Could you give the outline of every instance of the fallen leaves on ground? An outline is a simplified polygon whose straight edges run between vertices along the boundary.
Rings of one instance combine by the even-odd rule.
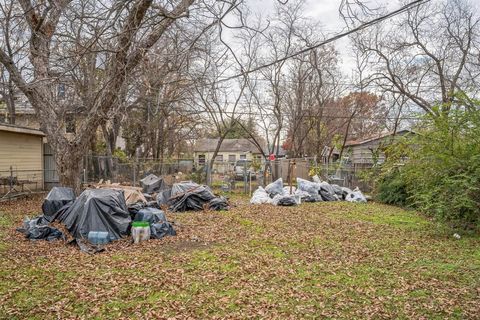
[[[226,319],[265,318],[289,319],[326,317],[331,318],[478,318],[480,307],[480,240],[479,236],[466,236],[459,240],[454,239],[431,222],[413,212],[378,204],[322,203],[306,204],[296,207],[276,207],[269,205],[249,205],[245,198],[234,197],[235,207],[229,212],[196,212],[167,214],[169,219],[175,221],[178,236],[133,245],[129,238],[107,245],[107,251],[97,255],[87,255],[64,242],[28,241],[14,229],[21,225],[24,215],[35,216],[41,207],[41,197],[0,204],[0,318],[11,319],[37,318],[118,319]]]

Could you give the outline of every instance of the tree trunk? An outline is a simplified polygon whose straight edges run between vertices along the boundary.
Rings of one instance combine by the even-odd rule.
[[[8,122],[11,124],[15,124],[16,118],[16,114],[14,96],[14,89],[13,84],[11,80],[9,80],[8,93],[6,99],[5,99],[9,116]]]
[[[210,159],[209,165],[209,169],[211,173],[212,171],[216,156],[217,156],[221,146],[228,132],[228,130],[225,134],[220,137],[217,143],[216,149],[215,150],[212,156],[212,159]]]
[[[115,181],[116,177],[116,174],[114,166],[113,159],[112,141],[111,136],[108,131],[106,125],[107,124],[102,124],[102,131],[103,133],[106,146],[107,166],[107,171],[109,174],[108,179],[109,177],[112,181],[113,182],[117,182]]]
[[[346,130],[344,138],[342,144],[339,156],[340,161],[342,159],[345,147],[345,145],[347,141],[351,124],[354,116],[355,116],[355,111],[349,119]]]
[[[60,184],[62,186],[71,187],[74,191],[76,195],[80,194],[82,190],[81,186],[82,168],[83,160],[82,162],[83,155],[82,150],[78,148],[72,147],[61,149],[55,148],[54,153],[55,160],[57,165],[57,172],[59,176]]]

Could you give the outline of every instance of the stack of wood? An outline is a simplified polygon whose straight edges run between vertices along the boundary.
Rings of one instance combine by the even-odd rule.
[[[119,190],[123,190],[124,192],[125,200],[127,205],[138,203],[138,202],[147,203],[146,199],[142,192],[142,188],[140,187],[128,186],[122,185],[119,183],[111,183],[109,179],[104,183],[102,178],[97,184],[91,185],[92,188],[99,188]]]

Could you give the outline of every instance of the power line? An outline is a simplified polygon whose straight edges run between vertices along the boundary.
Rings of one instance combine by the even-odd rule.
[[[351,119],[372,120],[411,120],[416,121],[421,120],[420,118],[411,116],[405,116],[395,117],[387,116],[383,117],[357,116],[344,116],[322,115],[323,116],[315,115],[302,115],[301,118],[311,118],[334,119],[348,119],[353,118]],[[183,110],[173,110],[178,111],[186,115],[190,115],[203,114],[207,113],[210,114],[214,113],[215,114],[229,114],[233,116],[236,115],[261,116],[265,117],[266,116],[270,117],[273,115],[269,114],[268,115],[256,112],[236,111],[237,112],[229,111],[220,111],[214,110],[210,111],[204,110],[187,110],[186,112]]]
[[[266,68],[295,57],[312,50],[320,47],[349,35],[357,32],[381,22],[404,12],[410,9],[421,5],[430,1],[431,0],[415,0],[408,4],[383,16],[376,18],[348,31],[338,34],[319,43],[315,45],[307,47],[292,54],[288,55],[284,57],[271,62],[240,73],[217,81],[218,82],[223,82],[231,80],[260,70]]]

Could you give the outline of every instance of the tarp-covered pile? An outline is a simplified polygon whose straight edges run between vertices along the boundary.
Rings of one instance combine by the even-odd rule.
[[[153,174],[150,174],[144,178],[140,180],[143,190],[143,192],[148,194],[152,193],[157,192],[166,188],[166,187],[165,183],[163,179]]]
[[[94,253],[103,250],[101,247],[89,245],[87,239],[89,240],[89,232],[93,235],[105,232],[109,234],[107,242],[124,238],[130,234],[132,221],[144,221],[149,223],[150,229],[150,238],[156,239],[176,235],[173,225],[167,220],[163,211],[157,208],[156,202],[151,203],[147,202],[138,188],[110,184],[98,186],[94,189],[87,189],[76,198],[72,189],[60,187],[53,188],[46,197],[42,206],[43,215],[30,219],[26,218],[22,227],[17,229],[29,239],[34,240],[46,239],[45,240],[65,239],[64,233],[49,224],[55,221],[62,223],[83,251]],[[212,200],[212,207],[217,200],[215,196]],[[131,197],[127,197],[125,193],[129,193]],[[129,203],[127,208],[128,199]]]
[[[25,218],[23,226],[17,229],[17,231],[22,232],[28,240],[45,240],[50,241],[60,239],[64,239],[65,237],[61,231],[56,228],[49,226],[49,225],[55,218],[56,213],[60,210],[69,206],[75,199],[75,194],[71,188],[59,187],[54,187],[47,195],[42,205],[42,209],[43,215],[41,215],[31,219]]]
[[[268,185],[264,188],[260,187],[253,193],[250,203],[255,204],[270,203],[276,205],[294,205],[302,202],[336,201],[343,200],[351,202],[367,202],[366,198],[357,187],[353,190],[323,181],[322,182],[318,176],[313,176],[313,182],[301,178],[297,178],[297,187],[289,186],[284,187],[283,182],[281,178]]]
[[[220,196],[216,196],[208,186],[200,185],[191,181],[176,183],[172,186],[171,191],[165,191],[158,194],[157,199],[158,206],[164,205],[168,205],[169,209],[174,212],[181,212],[191,210],[197,211],[206,209],[217,210],[228,210],[229,205],[227,199]]]
[[[82,238],[87,239],[89,231],[105,231],[109,233],[110,240],[116,240],[128,235],[128,230],[131,222],[131,218],[126,205],[124,194],[122,190],[104,189],[87,189],[73,202],[71,206],[58,212],[56,219],[65,225],[72,236],[76,238]]]
[[[167,221],[167,219],[163,211],[159,209],[150,207],[145,207],[147,208],[140,209],[135,216],[134,221],[144,221],[149,222],[150,226],[150,232],[151,238],[158,239],[162,238],[166,236],[175,236],[176,232],[173,227],[171,223]]]
[[[17,232],[18,231],[23,233],[27,239],[34,240],[44,240],[51,241],[61,239],[65,239],[65,238],[62,232],[56,228],[49,226],[49,222],[44,216],[40,216],[32,219],[25,218],[23,226],[21,228],[17,228]]]
[[[75,199],[75,195],[73,189],[65,187],[53,187],[48,194],[44,200],[42,207],[42,211],[45,219],[51,221],[56,213],[64,206],[74,201]]]

